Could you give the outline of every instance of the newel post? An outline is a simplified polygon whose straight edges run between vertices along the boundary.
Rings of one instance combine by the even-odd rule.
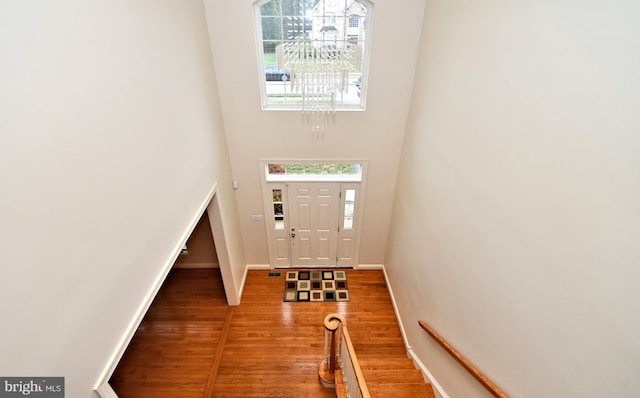
[[[341,325],[345,325],[346,321],[344,317],[337,313],[333,313],[328,315],[324,318],[325,336],[325,348],[324,359],[319,368],[319,376],[323,385],[330,388],[335,388],[335,371],[337,367],[337,358],[339,355],[339,344],[340,330]]]

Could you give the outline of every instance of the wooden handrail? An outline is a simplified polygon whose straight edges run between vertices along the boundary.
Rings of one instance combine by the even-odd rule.
[[[480,371],[455,349],[443,338],[428,325],[423,321],[417,321],[422,328],[430,335],[459,363],[484,387],[495,397],[504,398],[508,398],[508,395],[497,386],[485,375]]]
[[[358,383],[359,388],[363,398],[371,398],[363,376],[360,365],[358,360],[347,328],[343,326],[343,330],[342,331],[349,353]]]

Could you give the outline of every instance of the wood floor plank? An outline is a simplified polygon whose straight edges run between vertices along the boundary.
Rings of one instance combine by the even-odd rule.
[[[128,348],[110,380],[111,385],[120,398],[159,397],[202,397],[210,372],[228,308],[219,271],[211,269],[173,269],[169,275],[147,313]]]
[[[119,397],[207,397],[249,398],[270,397],[335,397],[335,390],[324,388],[320,383],[317,371],[324,352],[323,318],[329,313],[337,312],[346,318],[358,357],[364,365],[363,373],[369,371],[374,378],[384,372],[384,361],[400,366],[375,385],[373,398],[400,387],[388,384],[394,373],[410,384],[407,394],[420,397],[419,380],[406,353],[382,272],[346,270],[350,297],[350,302],[283,302],[284,277],[269,278],[266,271],[249,270],[240,306],[233,307],[232,315],[226,302],[219,270],[178,269],[172,271],[141,325],[110,381]]]

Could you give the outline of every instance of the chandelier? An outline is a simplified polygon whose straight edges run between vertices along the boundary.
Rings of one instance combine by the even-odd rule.
[[[349,86],[350,73],[360,71],[362,66],[363,52],[362,46],[358,45],[358,41],[352,42],[347,39],[344,26],[340,32],[335,26],[325,25],[317,32],[306,32],[277,46],[276,55],[279,69],[288,69],[290,73],[290,82],[291,91],[300,94],[302,103],[302,112],[311,125],[312,132],[324,132],[326,122],[336,114],[336,98],[347,91]],[[346,23],[346,16],[342,19]]]

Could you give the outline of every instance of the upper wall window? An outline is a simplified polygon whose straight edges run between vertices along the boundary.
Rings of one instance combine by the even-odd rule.
[[[368,54],[372,5],[368,0],[259,0],[255,5],[257,27],[261,80],[264,108],[295,109],[326,109],[327,104],[333,111],[344,109],[364,109],[367,75]]]

